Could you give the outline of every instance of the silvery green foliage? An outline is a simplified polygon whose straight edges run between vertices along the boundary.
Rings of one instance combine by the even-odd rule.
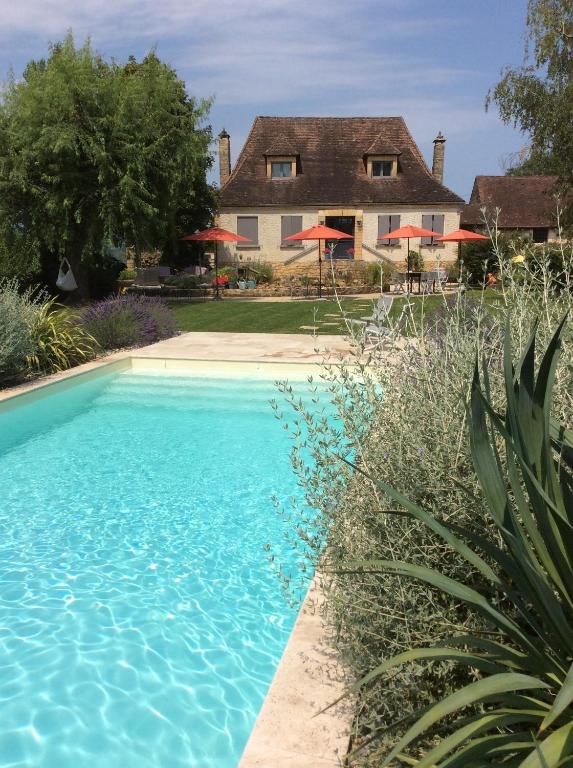
[[[401,515],[395,504],[376,487],[375,478],[382,479],[440,519],[488,533],[486,511],[473,469],[467,431],[466,408],[476,355],[489,372],[492,402],[501,402],[503,341],[506,324],[510,319],[514,348],[524,347],[534,319],[539,317],[538,342],[543,347],[566,310],[573,304],[573,251],[562,247],[562,269],[556,273],[554,248],[550,260],[541,248],[528,244],[519,253],[500,254],[500,286],[497,292],[443,295],[438,310],[423,315],[411,309],[405,323],[382,345],[368,352],[360,338],[355,338],[350,361],[325,361],[317,375],[329,389],[339,419],[329,422],[324,415],[295,401],[286,383],[280,386],[292,406],[279,414],[293,435],[292,462],[313,512],[298,517],[297,538],[302,560],[317,568],[326,598],[322,609],[335,645],[346,665],[349,683],[361,677],[387,657],[442,636],[482,629],[482,621],[454,600],[426,586],[388,574],[343,572],[348,560],[397,559],[431,567],[469,584],[480,584],[480,576],[418,522]],[[398,671],[391,680],[379,681],[361,691],[357,701],[354,744],[356,764],[375,765],[386,738],[385,727],[402,720],[404,729],[411,714],[458,685],[460,675],[472,677],[472,671],[455,670],[446,662],[437,667],[416,663]],[[555,383],[555,416],[561,423],[571,427],[573,388],[573,347],[570,328],[563,338],[562,364]],[[524,255],[525,261],[514,264],[510,257]]]
[[[36,348],[32,333],[32,321],[36,310],[34,298],[30,290],[21,292],[15,280],[0,281],[0,382],[14,376],[21,374],[27,370],[27,357],[35,353]]]

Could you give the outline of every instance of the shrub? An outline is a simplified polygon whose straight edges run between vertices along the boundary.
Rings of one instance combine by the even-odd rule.
[[[36,311],[32,289],[20,292],[17,280],[2,280],[0,284],[0,381],[27,372],[27,358],[35,353],[36,349],[32,334],[33,318]]]
[[[423,254],[419,251],[411,250],[409,251],[410,261],[410,267],[411,271],[419,272],[424,271],[424,267],[425,269]]]
[[[499,289],[493,302],[487,292],[441,300],[443,306],[433,319],[416,311],[423,299],[396,299],[390,333],[374,348],[365,349],[362,339],[356,337],[353,356],[344,363],[336,360],[320,369],[338,418],[329,423],[322,412],[307,409],[284,382],[280,387],[293,411],[287,422],[293,436],[293,466],[298,475],[311,513],[292,509],[282,511],[295,517],[303,579],[311,566],[317,569],[324,595],[323,613],[352,684],[390,657],[411,648],[442,640],[456,632],[469,635],[491,631],[484,620],[457,599],[430,586],[366,568],[345,567],[349,561],[397,560],[439,570],[446,576],[478,589],[489,589],[478,569],[459,558],[451,544],[436,537],[432,531],[397,508],[395,498],[385,489],[390,485],[434,518],[456,530],[461,526],[473,536],[497,536],[473,467],[466,407],[476,356],[489,367],[489,398],[498,412],[502,407],[504,387],[503,342],[506,323],[510,320],[513,345],[523,347],[530,335],[532,318],[539,316],[538,343],[547,345],[553,329],[573,303],[573,291],[557,290],[558,284],[546,263],[532,271],[529,258],[517,266],[499,251]],[[381,755],[392,742],[387,726],[394,724],[397,738],[404,734],[415,713],[476,678],[473,670],[444,661],[429,666],[420,660],[407,667],[396,668],[391,678],[371,680],[359,688],[353,741],[357,759],[368,765],[380,765]],[[573,341],[570,329],[561,336],[563,364],[555,373],[553,416],[570,429],[573,421]],[[570,247],[564,260],[565,284],[573,286],[573,252]],[[350,458],[358,469],[354,471],[344,462]],[[534,246],[524,245],[528,257]]]
[[[29,283],[37,279],[41,271],[40,267],[39,246],[35,238],[16,229],[5,222],[0,222],[0,279],[16,279],[20,281]]]
[[[434,536],[449,546],[468,569],[479,574],[484,586],[475,588],[465,577],[458,581],[445,578],[441,570],[390,559],[346,564],[347,569],[383,571],[419,581],[457,599],[488,623],[493,639],[482,634],[456,634],[434,646],[413,648],[383,662],[369,674],[369,681],[389,673],[404,663],[449,661],[479,671],[475,679],[432,704],[395,745],[381,764],[411,764],[411,745],[426,734],[438,742],[422,758],[425,766],[466,765],[524,765],[554,768],[572,763],[573,697],[571,686],[573,647],[573,583],[570,578],[573,541],[570,533],[573,467],[573,434],[551,417],[553,380],[564,320],[549,343],[536,374],[535,330],[513,369],[509,335],[505,341],[505,411],[501,417],[489,396],[487,368],[483,369],[483,385],[476,365],[471,388],[469,431],[473,463],[495,536],[479,536],[464,526],[445,524],[384,483],[380,487],[413,520],[433,531]],[[504,454],[500,456],[499,443],[504,445]]]
[[[199,287],[202,283],[206,282],[205,276],[187,275],[176,275],[172,276],[169,276],[165,278],[164,284],[168,286],[183,289],[193,289]]]
[[[34,306],[30,326],[35,351],[27,356],[27,363],[30,369],[39,373],[51,373],[61,371],[79,364],[95,356],[99,346],[96,340],[85,329],[79,322],[77,316],[66,308],[56,303],[56,299],[53,298]]]
[[[381,271],[382,273],[382,287],[384,291],[389,290],[392,270],[390,266],[385,263],[371,262],[367,264],[365,275],[366,282],[370,285],[376,286],[380,286],[381,278]]]
[[[272,264],[267,262],[264,262],[257,265],[255,272],[256,274],[257,282],[267,284],[271,284],[274,280],[274,270]]]
[[[237,268],[229,265],[225,266],[219,268],[216,274],[221,275],[226,275],[229,280],[236,280],[238,276]],[[213,269],[212,274],[214,278],[215,272]]]
[[[149,344],[175,334],[176,328],[174,315],[166,304],[158,298],[128,294],[118,298],[112,297],[96,303],[84,310],[81,315],[81,322],[85,330],[94,337],[102,348],[108,350]]]
[[[463,281],[471,285],[483,286],[487,273],[498,274],[500,269],[500,259],[506,261],[516,254],[526,251],[532,255],[534,251],[531,240],[522,236],[500,233],[490,228],[489,232],[493,238],[485,241],[469,241],[461,244],[461,257],[463,269],[462,275]]]
[[[118,274],[118,279],[122,281],[133,280],[137,277],[137,270],[125,268]]]

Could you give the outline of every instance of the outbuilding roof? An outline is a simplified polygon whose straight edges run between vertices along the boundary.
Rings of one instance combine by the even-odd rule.
[[[515,229],[522,228],[549,228],[555,226],[557,205],[555,194],[557,190],[558,176],[476,176],[469,203],[463,210],[461,216],[461,227],[478,227],[484,224],[481,209],[486,208],[487,216],[493,219],[497,217],[497,226],[501,228]]]

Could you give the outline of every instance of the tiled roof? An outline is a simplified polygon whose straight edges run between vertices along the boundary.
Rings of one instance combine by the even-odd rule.
[[[367,155],[397,155],[401,154],[400,150],[397,147],[390,143],[383,132],[381,132],[367,149],[365,153]]]
[[[501,228],[547,228],[555,226],[557,203],[554,195],[558,181],[557,176],[476,176],[469,204],[464,207],[461,216],[461,227],[478,227],[484,223],[481,208],[486,208],[488,218],[496,218],[496,209],[500,209],[496,224]]]
[[[464,203],[460,197],[434,179],[401,117],[350,118],[260,117],[255,120],[231,176],[221,191],[220,207],[278,205],[282,206],[319,205],[350,206],[365,204],[403,203],[420,204]],[[278,181],[267,178],[265,155],[278,139],[285,145],[295,148],[299,156],[297,177]],[[398,177],[368,178],[363,154],[376,142],[400,151]]]
[[[286,137],[282,136],[276,136],[264,154],[267,156],[297,156],[299,153]]]

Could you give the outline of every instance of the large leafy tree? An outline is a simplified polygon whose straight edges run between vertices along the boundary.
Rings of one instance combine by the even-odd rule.
[[[0,109],[0,231],[26,236],[37,248],[29,259],[38,258],[48,281],[55,279],[59,257],[68,257],[85,292],[89,278],[101,266],[107,245],[131,244],[137,253],[146,248],[158,248],[172,257],[178,252],[179,236],[187,229],[205,224],[213,211],[214,195],[205,178],[211,159],[209,152],[211,129],[205,124],[210,102],[191,99],[178,75],[152,52],[139,62],[131,57],[125,65],[104,61],[87,42],[77,49],[70,33],[63,42],[51,46],[48,59],[29,62],[21,80],[10,79]]]
[[[501,81],[488,93],[486,105],[494,102],[498,107],[502,120],[519,128],[529,137],[529,150],[512,171],[526,174],[537,173],[547,173],[559,175],[565,189],[573,186],[573,0],[529,0],[527,15],[528,34],[523,65],[516,68],[506,68],[502,73]]]

